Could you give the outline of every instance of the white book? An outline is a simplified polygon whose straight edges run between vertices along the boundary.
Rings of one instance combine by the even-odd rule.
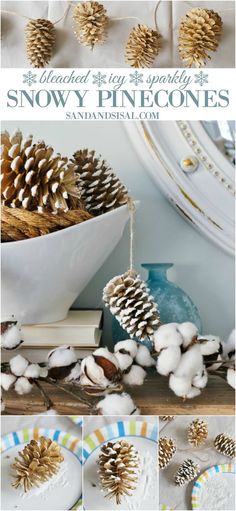
[[[26,358],[32,363],[37,363],[46,362],[48,354],[53,348],[52,347],[48,348],[38,348],[34,349],[27,347],[23,347],[23,345],[15,351],[9,350],[2,350],[1,359],[1,363],[9,362],[12,357],[19,354]],[[78,348],[74,347],[77,358],[81,359],[89,355],[91,355],[96,348]]]

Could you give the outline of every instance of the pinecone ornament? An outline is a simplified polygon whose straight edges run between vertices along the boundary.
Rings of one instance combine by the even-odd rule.
[[[159,440],[159,465],[160,469],[162,469],[166,468],[171,461],[173,457],[176,452],[176,444],[175,442],[172,438],[162,437]]]
[[[40,437],[39,441],[31,440],[24,448],[15,459],[15,463],[11,466],[15,473],[14,477],[16,479],[11,485],[16,488],[22,487],[26,493],[28,491],[35,486],[37,487],[41,484],[47,481],[59,471],[60,465],[64,459],[61,453],[60,447],[56,442],[44,437]]]
[[[74,32],[77,38],[82,45],[91,47],[91,50],[97,44],[103,44],[107,37],[107,32],[109,20],[108,16],[106,14],[106,10],[103,5],[97,2],[87,2],[79,3],[75,8],[73,13],[74,27]]]
[[[35,68],[42,68],[46,66],[51,60],[56,40],[56,31],[54,26],[49,20],[43,19],[32,19],[27,23],[26,30],[26,47],[27,57],[31,65]]]
[[[115,175],[105,160],[96,156],[94,151],[90,151],[87,149],[80,150],[75,153],[73,162],[77,165],[77,171],[80,177],[81,197],[85,204],[87,211],[94,215],[99,215],[112,210],[127,203],[128,199],[128,192],[126,188]]]
[[[132,67],[137,68],[141,68],[150,67],[159,53],[161,46],[161,35],[155,30],[145,25],[138,24],[138,26],[133,28],[129,36],[128,41],[126,47],[126,62]]]
[[[199,465],[192,460],[190,459],[186,459],[180,466],[177,471],[174,478],[175,482],[176,485],[181,486],[182,486],[193,480],[200,473],[200,469]]]
[[[234,458],[236,454],[236,443],[234,439],[229,435],[225,433],[218,434],[214,441],[214,445],[217,451],[222,454],[231,458]]]
[[[1,135],[2,152],[1,179],[1,186],[2,204],[14,208],[22,207],[28,210],[33,211],[38,210],[39,212],[46,211],[56,212],[60,209],[66,211],[70,208],[70,204],[77,198],[79,198],[79,190],[77,185],[78,179],[76,172],[76,166],[66,158],[62,158],[59,154],[55,154],[53,148],[48,146],[43,142],[33,143],[33,136],[23,139],[22,131],[18,131],[11,137],[6,130]]]
[[[106,493],[107,498],[116,500],[116,504],[121,504],[122,496],[131,496],[137,485],[138,480],[140,459],[139,455],[134,446],[129,443],[125,440],[121,440],[116,442],[109,442],[102,446],[98,461],[99,467],[99,475],[102,488]]]
[[[105,304],[115,316],[122,328],[128,332],[131,338],[135,337],[141,340],[145,339],[146,337],[151,338],[160,324],[160,320],[156,304],[152,301],[153,297],[149,295],[149,291],[146,285],[136,273],[132,271],[125,272],[125,274],[117,276],[110,280],[104,289],[103,294],[103,299]]]
[[[188,441],[192,446],[197,447],[204,443],[207,438],[208,434],[208,426],[207,424],[204,420],[196,419],[192,421],[188,427],[187,431],[187,435]]]
[[[178,47],[180,56],[187,68],[188,67],[201,67],[205,66],[207,59],[211,59],[209,53],[216,51],[218,47],[223,25],[221,17],[217,13],[212,10],[197,8],[192,8],[181,21],[179,32],[179,43]]]

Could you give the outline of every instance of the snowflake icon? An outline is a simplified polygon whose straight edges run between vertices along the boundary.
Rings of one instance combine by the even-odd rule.
[[[106,74],[102,74],[100,71],[95,75],[93,75],[93,84],[95,84],[99,87],[100,87],[105,84],[106,84]]]
[[[25,83],[29,86],[31,86],[36,83],[37,83],[37,75],[32,73],[30,70],[27,74],[23,74],[23,83]]]
[[[135,73],[130,74],[130,83],[132,83],[136,86],[141,85],[139,84],[143,83],[143,74],[138,72],[138,71],[133,72]]]
[[[195,83],[200,85],[201,86],[202,86],[208,83],[208,74],[207,74],[202,71],[198,72],[200,73],[194,75],[195,77]]]

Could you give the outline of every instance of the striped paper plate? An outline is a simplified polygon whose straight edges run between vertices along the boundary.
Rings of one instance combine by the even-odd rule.
[[[200,494],[203,487],[210,479],[220,474],[224,474],[226,478],[230,474],[235,474],[236,470],[236,464],[222,464],[220,465],[215,465],[211,467],[202,473],[198,478],[194,484],[192,492],[192,509],[202,509],[202,505],[200,499]],[[213,508],[209,507],[208,510]],[[232,509],[230,508],[224,508],[225,509]],[[221,510],[221,507],[217,508]]]
[[[174,511],[173,508],[169,508],[169,507],[163,504],[161,504],[160,507],[160,511]]]
[[[69,418],[77,425],[81,427],[82,427],[83,423],[83,417],[81,416],[74,416],[70,415]]]

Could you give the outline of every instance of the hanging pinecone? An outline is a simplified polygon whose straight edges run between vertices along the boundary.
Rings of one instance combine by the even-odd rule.
[[[80,177],[81,197],[84,201],[87,211],[95,215],[99,215],[112,210],[127,203],[128,199],[128,192],[125,186],[120,181],[112,171],[110,167],[105,160],[95,155],[95,151],[90,151],[87,149],[76,151],[75,153],[73,162],[77,165],[77,171]]]
[[[176,485],[181,486],[193,480],[199,474],[200,470],[200,469],[199,465],[192,460],[190,459],[186,459],[180,466],[177,471],[174,477],[175,483]]]
[[[109,442],[102,446],[98,461],[99,467],[99,473],[102,489],[108,493],[106,495],[109,499],[116,498],[116,504],[120,504],[122,496],[131,496],[133,491],[136,489],[139,472],[139,466],[140,460],[139,455],[134,446],[129,443],[125,440],[114,442]]]
[[[207,424],[204,420],[196,419],[191,422],[189,426],[188,425],[187,434],[188,442],[195,447],[197,447],[204,443],[207,438],[208,434],[208,426]]]
[[[60,465],[64,459],[61,453],[60,447],[56,442],[44,437],[40,437],[39,441],[31,440],[24,448],[15,459],[15,463],[12,465],[12,469],[17,473],[13,476],[17,479],[11,485],[16,488],[22,487],[25,492],[29,491],[32,487],[37,486],[47,481],[59,471]]]
[[[229,435],[225,433],[218,434],[214,441],[214,445],[217,451],[222,454],[231,458],[234,458],[236,454],[236,443],[234,439]]]
[[[128,332],[131,337],[135,337],[141,340],[145,339],[146,337],[151,338],[160,324],[160,320],[156,304],[152,301],[153,297],[149,295],[149,291],[146,286],[145,282],[141,280],[140,276],[133,271],[129,271],[124,274],[117,276],[110,280],[104,289],[103,294],[103,299],[105,304],[116,318],[124,330]]]
[[[188,67],[201,67],[206,64],[206,60],[211,58],[209,53],[216,51],[218,47],[223,25],[221,17],[217,13],[212,10],[197,8],[192,8],[184,17],[181,22],[179,30],[179,43],[178,47],[180,56],[184,63]]]
[[[89,46],[93,49],[96,44],[103,44],[107,37],[107,32],[109,20],[108,16],[106,14],[106,10],[103,5],[97,2],[91,2],[87,2],[79,3],[75,8],[73,13],[74,27],[74,32],[77,38],[81,44],[85,46]]]
[[[32,19],[27,23],[26,28],[26,50],[28,59],[31,65],[35,68],[42,68],[46,66],[51,60],[56,39],[56,31],[54,26],[49,20],[43,19]]]
[[[174,420],[175,416],[171,415],[163,415],[165,416],[160,416],[160,420],[164,421],[165,422],[169,422],[173,420]]]
[[[172,438],[162,437],[159,440],[159,465],[160,469],[162,469],[166,468],[171,461],[173,457],[176,452],[176,444],[175,442]]]
[[[37,210],[41,212],[44,210],[56,212],[60,209],[66,212],[70,207],[70,203],[74,202],[76,198],[79,198],[79,190],[77,185],[78,179],[76,172],[76,165],[71,162],[66,158],[62,158],[60,154],[55,154],[52,147],[46,146],[44,142],[33,143],[32,135],[24,139],[21,131],[17,131],[11,138],[7,130],[1,134],[2,153],[1,178],[1,184],[2,204],[11,207],[21,207],[33,211]]]
[[[159,53],[161,46],[161,35],[157,31],[152,29],[148,26],[139,24],[138,26],[133,28],[129,35],[128,41],[126,47],[126,62],[132,67],[137,68],[141,68],[150,67]]]

